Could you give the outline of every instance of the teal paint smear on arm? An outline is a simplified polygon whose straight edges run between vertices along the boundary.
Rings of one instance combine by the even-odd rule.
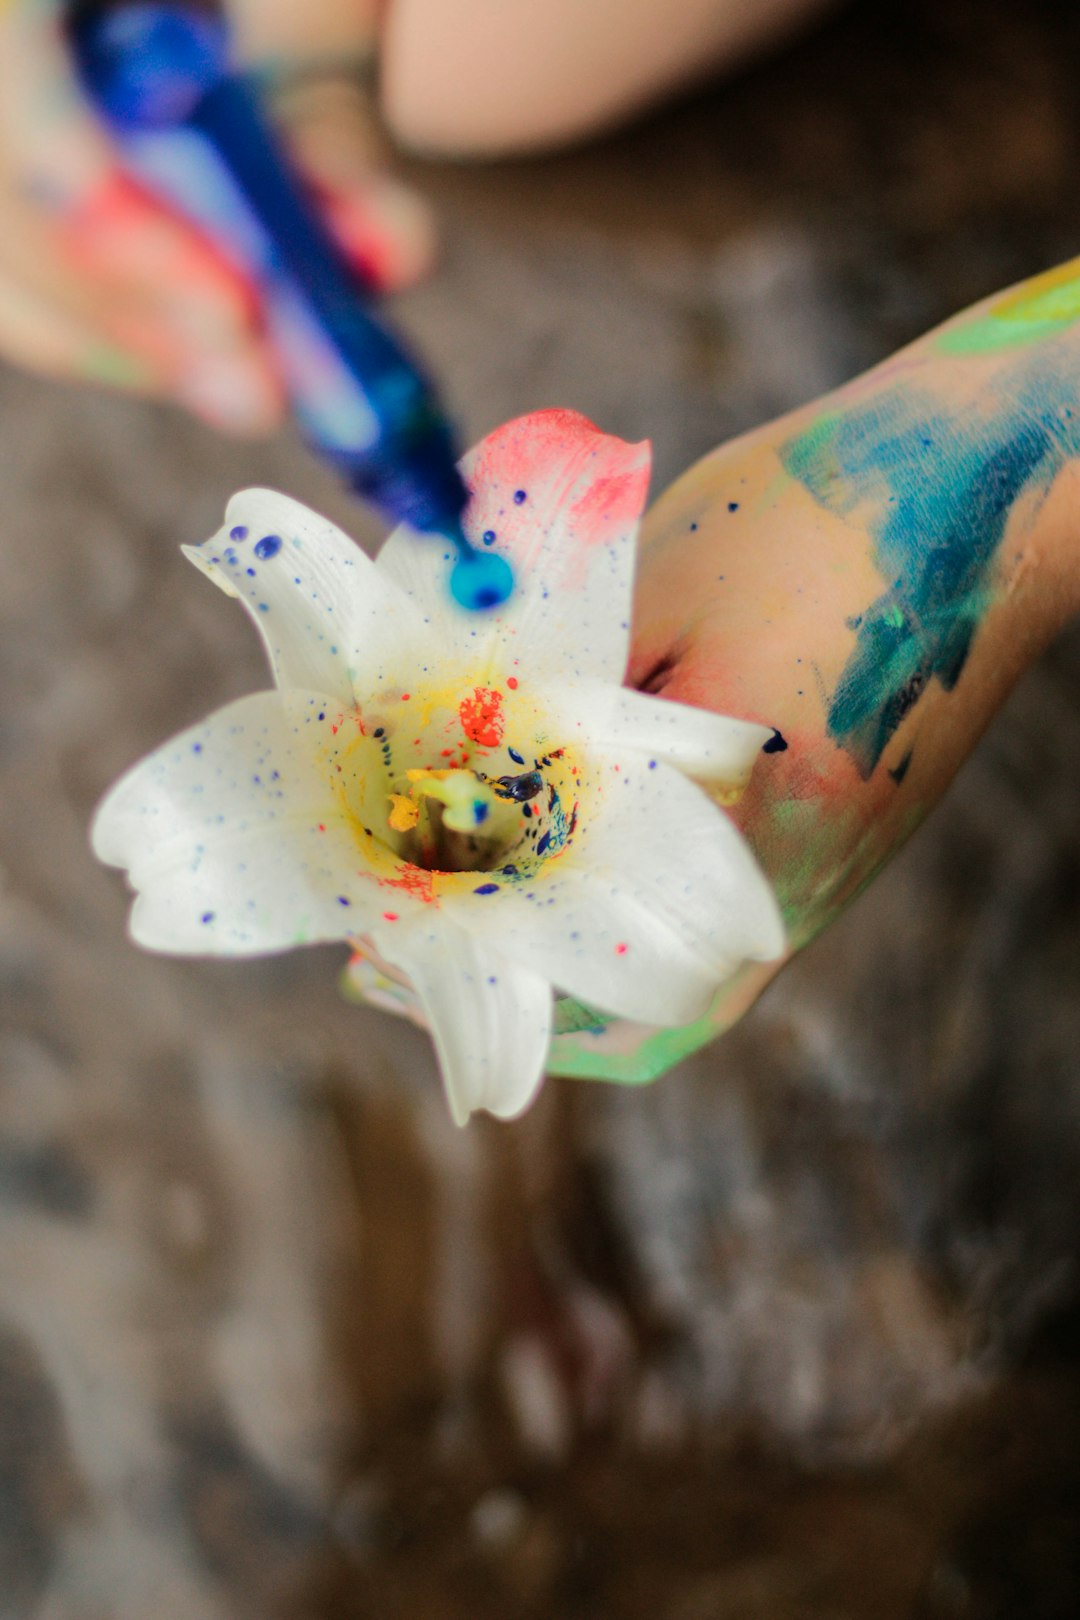
[[[853,625],[857,644],[830,698],[828,734],[851,755],[864,779],[873,773],[889,740],[932,679],[951,691],[959,678],[981,620],[994,597],[994,562],[1014,506],[1031,488],[1048,488],[1064,463],[1080,451],[1077,383],[1040,356],[995,379],[996,408],[947,411],[927,392],[900,382],[817,421],[780,449],[782,464],[822,506],[844,518],[857,513],[872,537],[874,561],[887,587]]]

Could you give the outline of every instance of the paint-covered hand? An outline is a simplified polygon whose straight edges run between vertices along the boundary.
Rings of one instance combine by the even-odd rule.
[[[646,518],[638,576],[630,685],[774,727],[734,816],[777,889],[793,952],[829,924],[874,877],[934,804],[1023,669],[1080,603],[1076,513],[1080,484],[1080,260],[979,305],[830,397],[717,450],[675,482]],[[709,1016],[682,1030],[649,1032],[618,1025],[556,1038],[555,1071],[647,1081],[736,1021],[779,969],[776,964],[749,968],[719,994]]]
[[[171,398],[226,431],[253,433],[269,429],[281,413],[281,393],[273,358],[260,334],[258,301],[253,290],[198,233],[159,205],[125,173],[107,135],[79,92],[64,32],[62,0],[0,0],[0,354],[35,371],[104,381],[135,392]],[[228,8],[241,58],[265,76],[270,109],[347,252],[383,286],[403,285],[422,274],[432,257],[433,235],[427,209],[412,194],[384,175],[363,77],[363,62],[375,25],[363,4],[342,7],[337,0],[311,0],[301,8],[281,0],[237,0]]]

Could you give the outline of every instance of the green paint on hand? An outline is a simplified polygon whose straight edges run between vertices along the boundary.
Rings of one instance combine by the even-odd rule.
[[[973,317],[963,317],[946,327],[935,343],[939,351],[956,355],[989,354],[1038,341],[1058,334],[1080,318],[1080,259],[1076,259],[1033,278],[994,302],[988,309]]]

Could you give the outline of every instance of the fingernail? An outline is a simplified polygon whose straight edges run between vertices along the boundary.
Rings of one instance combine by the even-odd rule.
[[[252,362],[209,357],[200,360],[180,379],[174,390],[176,398],[192,412],[214,426],[241,435],[269,432],[280,418],[280,401],[278,393],[267,373]]]

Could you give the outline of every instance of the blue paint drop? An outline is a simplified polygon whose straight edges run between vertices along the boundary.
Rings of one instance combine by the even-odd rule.
[[[461,606],[470,611],[487,611],[499,606],[508,600],[514,589],[514,574],[507,560],[496,553],[481,554],[471,549],[460,553],[451,572],[450,587],[452,596]]]
[[[246,574],[250,577],[255,577],[256,571],[253,567],[248,567],[246,570]]]
[[[473,892],[479,895],[487,895],[498,892],[499,885],[496,883],[486,883],[475,888]]]
[[[513,497],[515,504],[520,505],[524,503],[527,497],[527,493],[524,489],[516,490]]]
[[[508,753],[512,761],[518,764],[525,765],[524,757],[512,747],[508,747]]]
[[[337,896],[338,904],[343,907],[347,907],[351,905],[351,902],[349,898],[345,896]]]
[[[729,513],[733,513],[739,510],[739,502],[735,501],[729,501],[727,509],[728,509]]]
[[[543,777],[539,771],[532,771],[516,776],[503,776],[496,779],[493,785],[499,797],[523,803],[536,798],[543,790]],[[527,808],[526,815],[532,814]]]
[[[550,831],[546,831],[537,843],[537,853],[543,855],[547,850],[550,844],[550,840],[551,836]]]
[[[490,529],[485,531],[482,536],[482,541],[485,546],[489,546],[493,545],[496,539],[496,532]]]
[[[230,531],[230,539],[237,541],[242,541],[246,539],[248,534],[247,526],[239,525],[234,527]]]
[[[474,801],[473,810],[474,823],[479,826],[486,820],[489,814],[489,806],[483,801]]]
[[[201,921],[204,924],[208,924],[214,921],[216,914],[212,911],[207,911],[202,914]]]
[[[282,544],[280,537],[272,534],[263,537],[257,541],[254,547],[254,554],[262,560],[267,560],[273,557],[280,551]]]
[[[697,532],[699,526],[697,522],[691,522],[690,527],[690,532]]]
[[[779,730],[774,728],[773,735],[762,745],[762,753],[773,754],[787,751],[789,745]]]

